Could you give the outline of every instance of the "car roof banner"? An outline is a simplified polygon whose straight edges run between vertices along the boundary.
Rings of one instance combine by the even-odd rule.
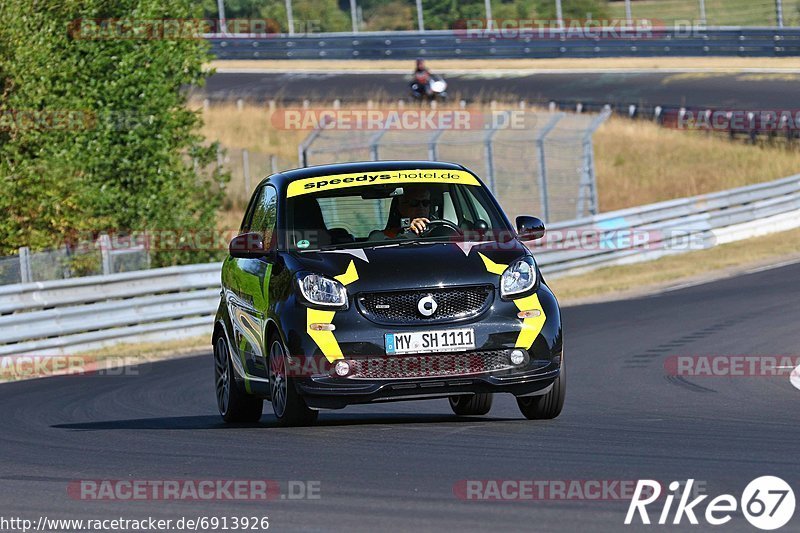
[[[287,197],[291,197],[343,188],[367,185],[402,184],[415,183],[449,183],[477,186],[481,185],[476,177],[467,171],[459,170],[435,169],[411,169],[407,170],[398,170],[341,174],[314,177],[297,180],[290,183],[287,192]]]

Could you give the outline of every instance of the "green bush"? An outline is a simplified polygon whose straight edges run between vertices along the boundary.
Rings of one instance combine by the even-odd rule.
[[[207,43],[186,33],[179,38],[86,39],[87,19],[123,19],[127,22],[200,17],[200,12],[190,0],[102,0],[47,2],[34,0],[4,0],[0,5],[0,72],[4,78],[5,94],[0,106],[0,118],[4,119],[0,142],[0,254],[11,254],[21,245],[35,249],[56,247],[77,233],[152,229],[184,232],[213,228],[227,175],[218,174],[200,175],[195,169],[206,169],[215,158],[215,146],[205,146],[198,132],[201,117],[187,108],[183,86],[204,82],[203,64],[209,59]],[[207,260],[217,255],[211,251],[162,251],[153,256],[155,266]],[[39,118],[42,122],[34,124],[20,122],[22,116]]]
[[[594,19],[605,18],[609,16],[609,8],[607,0],[562,0],[562,13],[564,18],[569,19],[578,19],[582,20],[590,17]],[[554,0],[538,0],[537,11],[538,18],[551,19],[555,19],[557,14]]]

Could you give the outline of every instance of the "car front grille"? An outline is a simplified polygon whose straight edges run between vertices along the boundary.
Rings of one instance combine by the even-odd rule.
[[[351,361],[352,369],[348,379],[394,379],[440,377],[452,377],[472,375],[506,370],[515,367],[510,363],[508,350],[485,351],[395,356],[383,356],[358,359]]]
[[[421,323],[431,324],[468,318],[479,315],[491,305],[495,288],[490,285],[406,291],[363,293],[357,299],[360,310],[368,319],[381,324],[398,324]],[[424,316],[418,309],[419,301],[427,296],[431,296],[436,301],[437,307],[432,316]]]

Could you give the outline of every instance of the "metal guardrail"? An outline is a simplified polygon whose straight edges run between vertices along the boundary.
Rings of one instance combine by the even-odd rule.
[[[212,315],[217,307],[220,285],[220,262],[108,275],[4,286],[0,287],[0,356],[67,354],[90,350],[125,341],[144,342],[211,334]],[[607,266],[644,261],[782,230],[800,227],[800,178],[800,174],[785,179],[720,192],[637,207],[550,225],[546,239],[530,245],[544,274],[548,278],[580,273]]]
[[[578,274],[603,267],[651,260],[667,255],[710,248],[718,244],[744,239],[767,233],[800,227],[800,174],[781,180],[611,212],[548,226],[548,234],[544,240],[530,245],[544,274],[550,278]]]
[[[552,37],[471,37],[463,31],[387,32],[364,32],[356,34],[314,34],[303,36],[290,36],[283,34],[266,34],[262,37],[249,35],[207,35],[213,54],[219,59],[412,59],[420,56],[432,59],[480,58],[643,57],[666,56],[800,56],[800,28],[754,27],[718,27],[689,30],[683,28],[658,30],[651,35],[635,37],[603,38],[572,37],[569,33]]]
[[[119,274],[2,286],[0,290],[0,356],[28,354],[49,355],[91,350],[127,340],[143,342],[210,334],[211,321],[219,300],[221,262],[205,264],[154,269]]]

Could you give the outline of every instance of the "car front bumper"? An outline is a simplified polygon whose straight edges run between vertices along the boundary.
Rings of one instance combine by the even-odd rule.
[[[297,381],[296,385],[310,407],[320,409],[333,409],[342,408],[349,404],[440,398],[457,395],[481,393],[509,393],[516,396],[533,396],[547,393],[561,370],[560,359],[536,370],[469,375],[443,376],[430,378],[380,379],[371,380],[342,378],[324,375],[314,376]]]
[[[311,408],[339,408],[356,403],[444,397],[463,394],[486,393],[508,393],[518,396],[542,394],[547,392],[561,370],[562,338],[561,319],[557,301],[549,289],[543,283],[536,293],[545,321],[529,346],[519,347],[520,330],[524,329],[515,303],[497,298],[486,312],[472,319],[437,325],[391,326],[379,325],[367,319],[352,305],[347,311],[337,311],[331,319],[335,329],[324,341],[308,334],[309,318],[304,307],[291,302],[291,312],[280,313],[285,321],[282,326],[290,357],[325,363],[315,365],[317,372],[300,372],[294,376],[295,386]],[[514,349],[523,349],[526,353],[524,365],[497,365],[434,373],[407,372],[338,376],[331,367],[337,361],[361,362],[368,360],[379,360],[383,363],[401,363],[409,358],[420,357],[435,359],[442,354],[426,354],[403,356],[385,355],[384,334],[418,330],[452,329],[453,328],[473,328],[475,336],[475,350],[445,355],[452,358],[463,359],[480,353],[507,354]],[[334,339],[340,355],[333,357],[323,349]],[[325,371],[319,371],[319,366],[326,366]]]

